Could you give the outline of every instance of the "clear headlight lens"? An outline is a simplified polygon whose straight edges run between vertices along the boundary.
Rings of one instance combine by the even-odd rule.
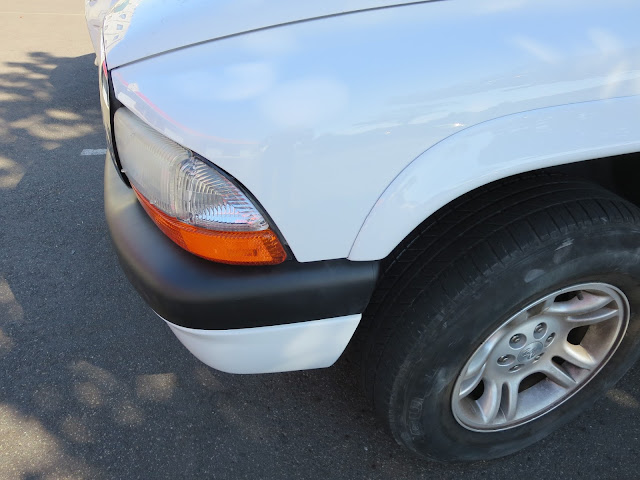
[[[188,224],[221,231],[256,231],[268,229],[268,224],[242,191],[213,167],[196,157],[193,153],[162,135],[144,123],[128,110],[121,108],[115,113],[114,126],[120,160],[124,172],[133,186],[154,205],[168,215]]]
[[[146,210],[163,232],[184,248],[202,257],[226,263],[247,264],[272,264],[284,261],[286,254],[275,233],[270,230],[267,222],[246,195],[221,172],[186,149],[154,130],[125,108],[119,108],[114,114],[114,130],[120,162],[124,171]]]

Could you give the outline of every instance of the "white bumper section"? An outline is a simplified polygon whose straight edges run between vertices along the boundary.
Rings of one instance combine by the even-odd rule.
[[[186,328],[165,321],[184,346],[200,360],[209,366],[227,373],[244,374],[271,373],[329,367],[337,360],[346,347],[361,319],[361,314],[282,325],[226,330],[203,330]]]

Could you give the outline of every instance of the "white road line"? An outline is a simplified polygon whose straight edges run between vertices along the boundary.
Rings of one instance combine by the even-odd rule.
[[[80,155],[84,156],[95,155],[105,155],[107,151],[107,149],[83,149]]]

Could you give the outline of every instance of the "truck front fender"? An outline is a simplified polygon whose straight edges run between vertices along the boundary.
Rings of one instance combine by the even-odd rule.
[[[368,215],[355,241],[348,258],[352,260],[362,261],[384,258],[412,231],[431,215],[458,197],[490,182],[513,175],[552,166],[640,151],[640,95],[585,102],[539,109],[508,115],[481,123],[455,133],[431,147],[407,166],[384,191]]]

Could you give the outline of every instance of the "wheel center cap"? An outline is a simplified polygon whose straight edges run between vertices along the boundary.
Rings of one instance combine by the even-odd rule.
[[[523,348],[519,354],[517,358],[519,363],[526,363],[531,361],[542,352],[544,348],[542,342],[532,342]]]

